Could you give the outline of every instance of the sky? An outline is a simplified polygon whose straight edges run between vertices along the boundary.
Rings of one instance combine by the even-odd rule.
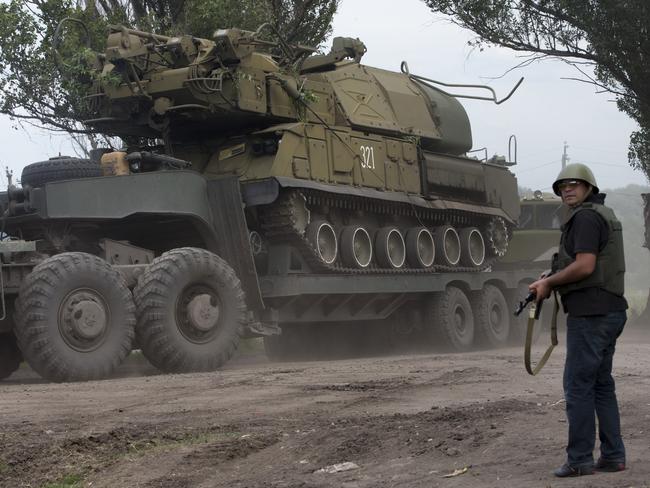
[[[502,48],[489,48],[481,51],[467,45],[473,34],[432,13],[421,0],[342,0],[333,24],[333,36],[359,37],[366,45],[368,50],[361,63],[399,72],[401,61],[407,61],[411,73],[450,83],[489,84],[500,98],[506,95],[522,76],[526,79],[510,100],[500,105],[491,102],[461,99],[472,124],[474,148],[486,147],[489,155],[508,155],[508,138],[514,133],[518,142],[517,165],[512,168],[521,186],[548,191],[561,166],[561,158],[566,141],[569,162],[581,162],[590,165],[601,188],[616,188],[632,183],[647,184],[644,175],[630,167],[626,161],[629,136],[636,126],[628,117],[618,111],[610,94],[596,94],[594,86],[562,78],[579,76],[578,71],[560,61],[545,61],[504,74],[522,60],[515,52]],[[0,164],[3,170],[0,175],[0,187],[5,186],[4,167],[9,167],[18,179],[24,165],[61,154],[73,154],[66,136],[47,133],[28,126],[21,128],[4,116],[0,116]],[[326,40],[325,47],[329,49],[330,42]]]

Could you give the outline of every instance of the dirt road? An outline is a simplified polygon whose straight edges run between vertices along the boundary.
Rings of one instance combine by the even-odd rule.
[[[337,487],[641,487],[650,486],[650,464],[647,459],[650,422],[650,331],[629,328],[621,339],[615,366],[629,467],[628,471],[559,481],[550,472],[563,462],[566,427],[560,377],[565,350],[560,346],[538,378],[525,374],[520,348],[457,354],[423,354],[322,362],[268,363],[261,352],[241,356],[218,373],[158,376],[148,367],[134,375],[137,360],[126,366],[119,379],[63,385],[45,383],[24,370],[0,385],[0,486],[64,488],[81,487],[203,488],[224,487],[294,488]],[[346,470],[332,473],[341,462]],[[465,472],[446,479],[456,470]]]

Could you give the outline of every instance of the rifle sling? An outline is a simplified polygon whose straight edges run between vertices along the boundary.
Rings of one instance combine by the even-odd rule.
[[[557,317],[559,309],[559,305],[556,292],[554,292],[554,305],[551,322],[551,343],[535,367],[533,368],[531,364],[531,349],[533,338],[533,332],[536,320],[535,317],[535,307],[531,307],[528,319],[525,346],[524,359],[526,371],[531,375],[537,375],[545,365],[554,348],[558,344],[557,333]]]

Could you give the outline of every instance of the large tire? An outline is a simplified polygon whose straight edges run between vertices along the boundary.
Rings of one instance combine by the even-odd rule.
[[[102,171],[101,167],[98,163],[87,159],[73,158],[65,156],[52,158],[46,161],[38,162],[30,164],[24,167],[21,177],[22,186],[27,185],[34,187],[40,187],[47,183],[56,181],[83,178],[102,176]]]
[[[166,372],[213,371],[231,358],[239,343],[246,321],[247,312],[244,293],[240,281],[231,267],[220,257],[206,250],[194,248],[179,248],[168,252],[156,259],[142,275],[134,291],[138,319],[136,327],[137,341],[148,360],[159,369]]]
[[[134,335],[135,309],[132,296],[122,276],[103,260],[90,254],[75,252],[53,256],[38,264],[22,283],[16,303],[16,334],[20,348],[29,365],[44,378],[54,381],[75,381],[100,379],[108,377],[130,352]]]
[[[444,292],[436,293],[430,301],[427,315],[432,322],[426,329],[432,344],[442,343],[456,351],[467,351],[473,346],[475,333],[473,311],[468,298],[462,290],[454,286],[448,286]]]
[[[22,355],[18,347],[16,339],[13,333],[2,333],[0,336],[0,380],[7,378],[18,369],[22,359]]]
[[[510,331],[510,315],[508,306],[505,297],[499,288],[488,283],[476,296],[475,313],[476,328],[481,343],[496,348],[506,346]]]

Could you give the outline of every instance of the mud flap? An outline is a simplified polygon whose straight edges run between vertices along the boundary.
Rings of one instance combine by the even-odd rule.
[[[252,252],[250,247],[249,234],[245,218],[243,201],[238,177],[225,177],[207,181],[207,191],[211,214],[212,222],[217,238],[218,254],[229,263],[236,273],[240,280],[245,293],[247,306],[259,320],[265,307],[260,290]]]

